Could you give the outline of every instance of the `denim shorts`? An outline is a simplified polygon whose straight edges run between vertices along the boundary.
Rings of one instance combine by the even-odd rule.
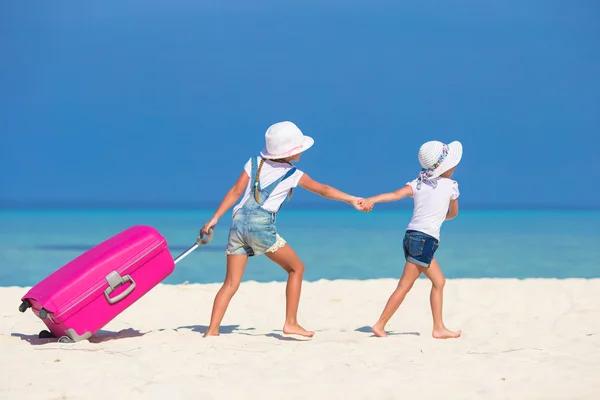
[[[406,261],[410,262],[422,267],[429,267],[436,251],[439,246],[439,241],[431,236],[421,232],[412,230],[407,230],[403,240],[403,248]]]
[[[278,235],[275,223],[275,214],[261,209],[254,209],[250,210],[240,209],[233,218],[226,249],[226,255],[240,255],[257,256],[269,252],[273,252],[285,245],[285,240]]]

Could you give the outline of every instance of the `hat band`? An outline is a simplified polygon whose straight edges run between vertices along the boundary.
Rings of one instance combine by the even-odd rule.
[[[283,157],[292,152],[302,148],[303,146],[303,144],[300,145],[295,147],[283,153],[279,154],[275,154],[269,153],[270,156],[275,157]]]
[[[429,169],[422,168],[419,174],[417,185],[417,190],[419,190],[422,183],[429,185],[434,188],[437,186],[437,181],[431,179],[431,177],[435,171],[443,162],[446,158],[448,154],[449,150],[449,146],[447,144],[443,144],[442,153],[439,158],[437,162],[433,164]]]

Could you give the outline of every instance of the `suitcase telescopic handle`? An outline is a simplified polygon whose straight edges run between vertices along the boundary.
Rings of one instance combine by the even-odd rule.
[[[214,232],[212,228],[210,228],[208,237],[204,237],[204,233],[201,231],[194,244],[174,259],[174,263],[176,264],[188,255],[199,247],[208,244],[212,240],[214,236]]]

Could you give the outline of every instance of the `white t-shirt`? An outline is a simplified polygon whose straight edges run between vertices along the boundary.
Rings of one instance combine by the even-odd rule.
[[[436,178],[438,187],[434,188],[422,182],[420,189],[417,191],[417,179],[407,183],[413,189],[414,207],[413,216],[406,230],[414,230],[419,231],[434,237],[439,240],[441,227],[446,218],[449,207],[449,201],[459,198],[458,182],[445,178]]]
[[[271,194],[263,204],[262,208],[271,212],[277,212],[279,208],[289,194],[289,190],[296,187],[304,172],[297,169],[294,173],[276,186]],[[286,163],[282,163],[265,160],[259,175],[260,188],[265,188],[279,178],[286,174],[293,166]],[[251,158],[244,166],[245,171],[250,178],[249,182],[242,199],[233,209],[234,216],[236,211],[241,208],[251,195],[254,196],[254,185],[251,174]],[[257,156],[257,168],[260,164],[261,158]]]

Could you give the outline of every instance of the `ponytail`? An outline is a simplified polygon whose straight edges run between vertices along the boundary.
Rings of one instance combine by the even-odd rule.
[[[265,161],[265,159],[261,157],[261,161],[258,167],[258,168],[254,184],[254,197],[256,201],[256,202],[260,204],[260,199],[258,190],[259,180],[259,176],[263,165]]]

